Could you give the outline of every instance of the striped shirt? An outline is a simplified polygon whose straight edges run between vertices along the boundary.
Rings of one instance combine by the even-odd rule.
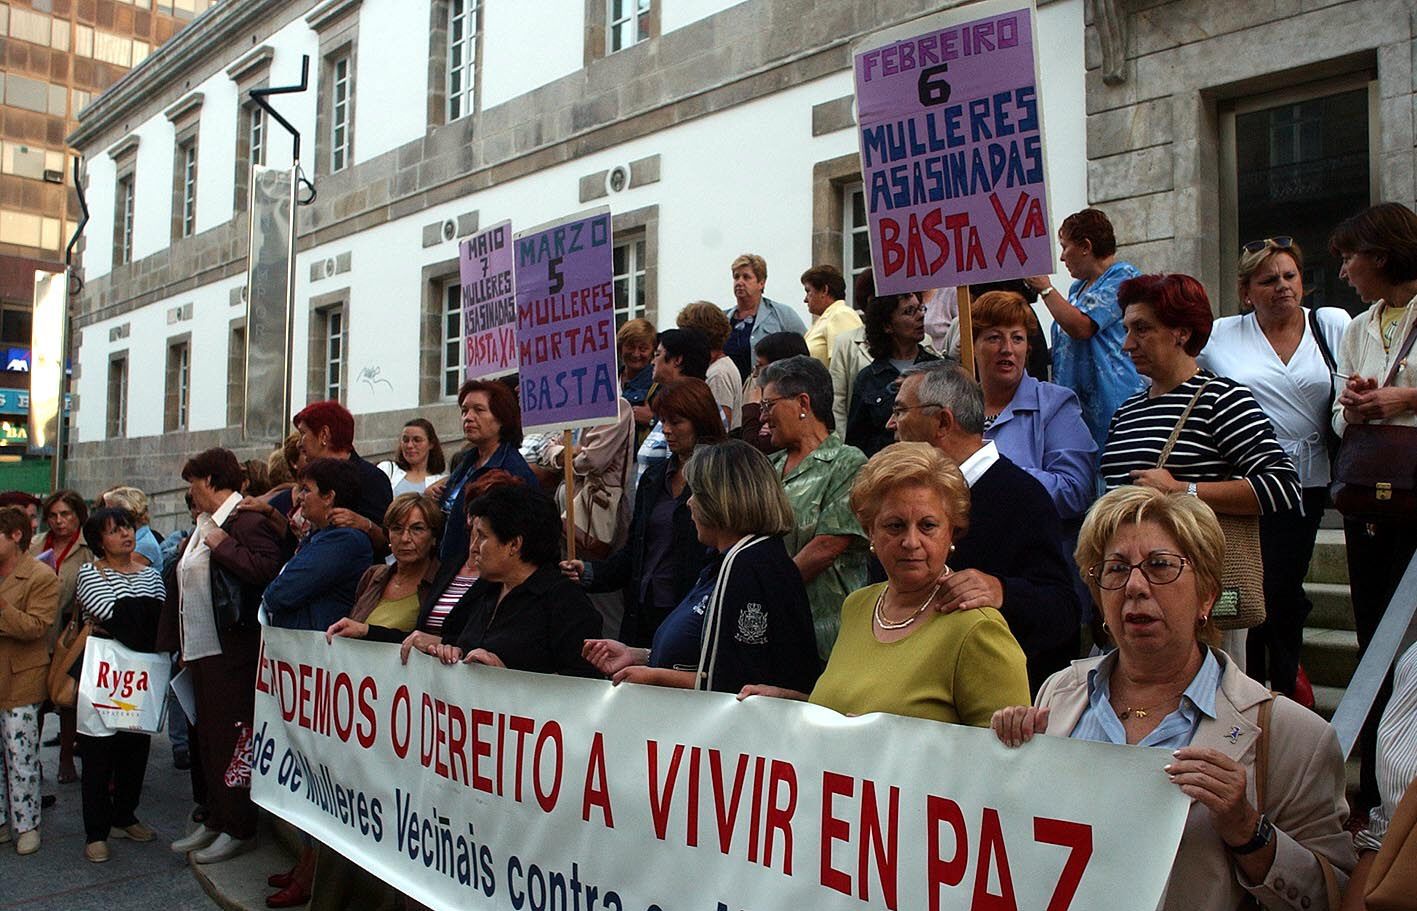
[[[435,634],[441,634],[448,616],[462,597],[478,579],[477,575],[457,575],[451,580],[432,606],[423,631]]]
[[[1263,515],[1298,507],[1302,493],[1294,465],[1277,440],[1272,426],[1246,386],[1203,370],[1173,390],[1152,399],[1145,390],[1126,399],[1113,417],[1107,442],[1100,461],[1100,471],[1108,490],[1131,483],[1130,471],[1155,468],[1162,449],[1198,389],[1205,388],[1188,418],[1164,467],[1180,482],[1208,482],[1243,479],[1252,485]]]
[[[1405,792],[1417,777],[1417,645],[1412,645],[1398,661],[1394,677],[1393,693],[1383,713],[1378,732],[1376,771],[1381,803],[1371,811],[1368,827],[1355,836],[1355,846],[1360,851],[1378,851],[1390,825],[1392,817]]]
[[[161,575],[157,569],[150,566],[133,573],[123,573],[98,567],[96,563],[87,563],[80,568],[76,580],[76,600],[85,615],[91,619],[101,623],[111,618],[116,600],[125,597],[149,597],[165,599],[166,591]]]

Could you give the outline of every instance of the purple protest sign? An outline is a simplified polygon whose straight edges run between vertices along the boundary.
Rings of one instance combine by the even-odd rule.
[[[522,425],[527,432],[597,425],[616,420],[618,413],[617,361],[615,339],[611,218],[606,206],[515,234],[517,334]]]
[[[983,0],[872,35],[854,51],[854,68],[862,170],[877,293],[890,294],[1052,273],[1053,240],[1049,223],[1032,4],[1018,0]]]
[[[516,332],[517,318],[516,314],[511,221],[503,221],[459,243],[459,264],[466,349],[466,375],[468,379],[494,377],[517,371]]]

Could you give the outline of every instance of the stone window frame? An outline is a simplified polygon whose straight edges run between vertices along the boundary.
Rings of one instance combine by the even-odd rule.
[[[129,381],[129,349],[125,348],[109,353],[106,389],[105,436],[111,440],[127,437],[127,424]]]
[[[610,51],[610,7],[613,0],[585,0],[585,40],[583,56],[583,65],[588,67],[592,62],[609,56],[613,53],[622,53],[659,37],[661,33],[661,7],[664,0],[651,0],[650,9],[644,14],[647,18],[647,37],[616,51]]]
[[[659,207],[657,204],[612,215],[612,240],[615,247],[626,241],[643,239],[645,246],[645,292],[640,308],[640,316],[658,326],[659,310],[658,283]]]
[[[454,257],[423,266],[420,281],[423,317],[421,321],[419,403],[425,405],[453,401],[457,396],[445,394],[446,346],[449,341],[446,337],[445,304],[448,287],[460,287],[458,258]],[[465,333],[459,319],[461,353],[465,360]]]
[[[329,0],[307,16],[305,21],[319,36],[319,68],[317,97],[315,174],[319,177],[345,172],[353,168],[356,145],[358,46],[359,9],[362,0]],[[343,163],[337,171],[333,166],[334,150],[333,129],[335,68],[341,60],[347,61],[346,119]]]
[[[165,116],[174,128],[172,201],[170,238],[174,242],[196,234],[196,214],[199,168],[199,149],[198,142],[199,124],[204,98],[203,93],[196,92],[184,97],[165,111]]]
[[[308,308],[307,404],[325,400],[331,385],[329,373],[330,363],[328,358],[332,316],[338,315],[340,322],[340,348],[338,365],[340,373],[336,381],[339,402],[346,403],[350,384],[348,380],[349,348],[349,311],[350,287],[345,287],[327,293],[310,297]]]
[[[192,345],[192,335],[190,331],[167,338],[165,348],[165,368],[163,422],[164,433],[183,432],[190,429],[191,419]]]
[[[271,45],[262,45],[228,68],[227,73],[235,84],[237,95],[237,121],[233,211],[239,213],[247,211],[249,207],[253,138],[253,124],[260,118],[262,134],[261,157],[255,164],[264,164],[269,153],[271,124],[265,114],[248,95],[252,89],[268,87],[270,82],[270,68],[274,53]]]
[[[475,116],[481,112],[482,66],[484,43],[483,15],[486,0],[461,0],[472,5],[474,21],[471,105],[470,109],[454,117],[449,109],[450,103],[448,88],[451,72],[451,16],[454,0],[434,0],[430,5],[430,35],[428,69],[428,95],[427,122],[430,127],[443,125]]]
[[[813,167],[812,186],[813,190],[811,252],[812,265],[831,265],[845,272],[845,215],[844,190],[861,182],[860,156],[855,152],[818,162]]]
[[[136,154],[139,144],[139,136],[130,136],[108,153],[115,164],[115,176],[112,263],[115,267],[132,263],[135,243],[136,176]]]
[[[247,342],[247,318],[243,316],[229,320],[228,327],[226,422],[227,426],[241,427],[244,423]]]

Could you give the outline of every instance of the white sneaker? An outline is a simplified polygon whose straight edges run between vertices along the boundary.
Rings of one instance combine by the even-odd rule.
[[[222,832],[210,845],[191,854],[191,860],[198,864],[211,864],[224,861],[255,849],[257,845],[255,837],[244,839],[238,839]]]
[[[0,825],[0,844],[10,843],[12,837],[10,827],[8,824]]]
[[[33,854],[39,850],[41,843],[41,838],[39,830],[35,828],[19,834],[16,843],[16,853],[22,856]]]
[[[170,844],[170,849],[176,853],[183,854],[203,849],[215,842],[222,833],[219,830],[200,825],[196,830]]]

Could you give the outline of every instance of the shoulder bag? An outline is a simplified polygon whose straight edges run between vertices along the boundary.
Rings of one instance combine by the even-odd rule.
[[[82,618],[82,612],[76,607],[68,623],[61,632],[55,644],[47,677],[47,688],[50,700],[58,707],[73,708],[77,704],[78,680],[73,670],[81,664],[85,646],[93,625]]]
[[[1217,629],[1225,630],[1254,628],[1264,622],[1266,615],[1263,584],[1264,578],[1259,535],[1258,517],[1216,513],[1216,517],[1226,540],[1220,593],[1211,614],[1211,620]],[[1186,421],[1210,382],[1208,379],[1193,395],[1161,451],[1156,464],[1156,468],[1164,468]]]
[[[1417,911],[1417,781],[1413,781],[1407,788],[1395,811],[1368,877],[1364,898],[1368,911]]]
[[[1334,467],[1331,491],[1335,508],[1348,519],[1372,522],[1417,523],[1417,427],[1401,426],[1377,423],[1347,424]],[[1417,321],[1413,321],[1382,386],[1391,386],[1417,339]]]

